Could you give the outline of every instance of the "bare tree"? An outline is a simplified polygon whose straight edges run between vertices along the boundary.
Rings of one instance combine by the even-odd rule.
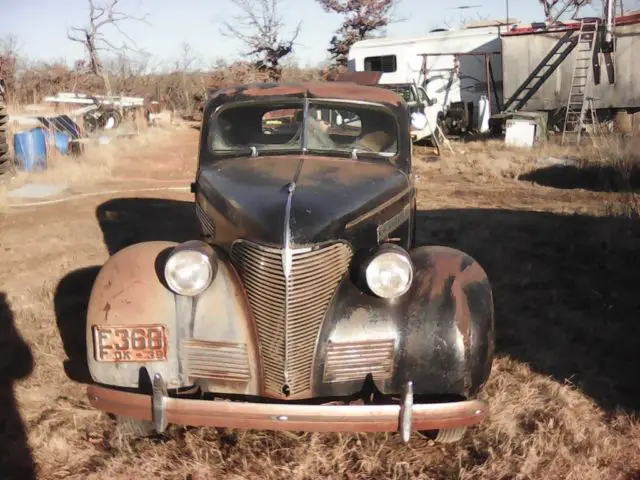
[[[147,23],[146,17],[136,17],[117,10],[118,5],[120,0],[109,0],[109,3],[98,5],[96,0],[88,0],[89,8],[89,20],[87,25],[82,27],[71,27],[67,35],[70,40],[83,44],[87,53],[89,62],[89,71],[94,74],[103,78],[108,95],[111,91],[108,76],[104,69],[100,54],[100,52],[109,51],[119,56],[132,52],[141,52],[130,37],[119,27],[123,22],[132,21],[138,21]],[[109,26],[116,29],[126,40],[118,46],[106,38],[104,30]]]
[[[242,13],[231,18],[223,23],[222,35],[240,40],[246,47],[245,55],[255,58],[254,65],[260,70],[266,72],[270,79],[276,81],[280,79],[282,73],[281,60],[293,51],[293,47],[300,31],[301,21],[285,41],[283,37],[284,22],[279,12],[281,5],[281,0],[231,0]]]
[[[8,97],[15,89],[16,84],[17,64],[18,53],[19,49],[17,36],[12,35],[8,35],[0,39],[0,78],[4,81],[9,93]]]
[[[592,3],[592,0],[539,0],[539,2],[542,6],[544,10],[546,20],[550,23],[555,23],[564,13],[571,13],[573,19],[578,15],[581,8]]]
[[[199,68],[199,59],[189,44],[184,41],[181,45],[181,54],[179,59],[175,63],[175,69],[179,72],[182,92],[184,99],[185,108],[189,108],[193,102],[192,98],[194,94],[193,81],[194,78],[193,73]]]
[[[355,42],[369,37],[372,33],[383,29],[392,22],[391,11],[399,0],[317,0],[325,11],[341,14],[345,17],[342,24],[330,41],[330,46],[328,50],[336,64],[343,67],[347,65],[348,51]]]

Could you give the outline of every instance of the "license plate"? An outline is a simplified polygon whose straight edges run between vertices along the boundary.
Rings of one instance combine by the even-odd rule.
[[[167,349],[166,330],[163,325],[113,326],[93,326],[94,347],[96,360],[103,362],[142,362],[167,360]]]

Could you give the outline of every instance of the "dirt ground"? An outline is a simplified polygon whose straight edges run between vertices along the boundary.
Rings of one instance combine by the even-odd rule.
[[[16,179],[17,184],[36,179],[67,183],[72,192],[86,196],[67,201],[28,207],[8,206],[6,196],[0,211],[0,478],[26,479],[119,479],[308,478],[373,479],[640,479],[640,360],[637,346],[640,330],[639,257],[640,224],[631,217],[610,215],[619,206],[628,205],[630,196],[611,192],[571,169],[541,169],[519,178],[534,153],[508,150],[498,144],[455,144],[456,152],[433,162],[418,151],[414,161],[419,189],[419,242],[453,246],[467,251],[485,267],[495,291],[497,352],[492,375],[483,395],[490,403],[491,417],[485,424],[471,429],[460,444],[443,446],[416,435],[406,447],[396,434],[301,434],[171,427],[166,435],[142,439],[127,438],[111,419],[90,407],[84,391],[88,378],[85,362],[84,313],[93,277],[109,254],[127,243],[151,239],[185,240],[193,234],[195,217],[188,188],[195,168],[198,131],[185,127],[171,130],[159,129],[149,136],[78,161],[60,158],[50,172]],[[104,209],[121,211],[121,222],[107,222]],[[149,189],[162,187],[186,187],[186,191]]]

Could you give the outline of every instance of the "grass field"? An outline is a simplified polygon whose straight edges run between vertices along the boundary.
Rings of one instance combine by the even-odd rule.
[[[639,228],[632,166],[637,156],[637,146],[605,142],[578,153],[576,167],[535,167],[535,158],[570,153],[553,145],[529,153],[507,148],[500,142],[454,143],[455,152],[434,161],[418,148],[414,160],[419,196],[418,242],[451,245],[469,252],[486,268],[495,293],[497,350],[493,371],[483,396],[490,402],[491,416],[485,424],[470,429],[460,445],[439,445],[417,436],[405,447],[397,434],[301,434],[172,427],[163,437],[136,439],[124,435],[109,418],[89,406],[85,393],[84,312],[91,283],[99,266],[118,245],[132,239],[184,239],[193,231],[192,193],[148,188],[188,186],[195,168],[198,131],[185,127],[152,130],[133,140],[94,150],[83,160],[59,159],[50,171],[30,177],[18,176],[17,184],[36,179],[49,182],[65,182],[74,193],[111,192],[42,206],[10,207],[6,196],[0,198],[0,445],[0,479],[215,479],[219,478],[454,479],[640,479],[640,348],[640,281]],[[124,220],[115,230],[104,223],[98,213],[107,201],[122,211]]]

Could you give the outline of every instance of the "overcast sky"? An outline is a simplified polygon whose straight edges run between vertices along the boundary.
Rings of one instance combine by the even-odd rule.
[[[122,29],[133,38],[139,46],[150,53],[156,66],[172,62],[180,55],[182,42],[188,43],[206,65],[218,58],[231,60],[239,58],[240,43],[220,35],[221,23],[235,13],[233,4],[228,0],[121,0],[122,10],[135,15],[148,14],[149,25],[138,23],[123,24]],[[82,45],[69,41],[66,36],[67,27],[86,24],[88,0],[1,0],[0,38],[11,33],[18,38],[21,54],[32,60],[62,60],[70,63],[84,55]],[[458,27],[461,13],[469,18],[504,18],[506,14],[506,0],[400,0],[395,15],[405,21],[389,26],[387,36],[407,36],[423,34],[434,28],[444,27],[446,22],[452,27]],[[291,30],[299,20],[303,22],[294,57],[302,65],[316,65],[327,57],[326,49],[333,31],[340,25],[340,16],[324,12],[315,0],[282,0],[284,18]],[[509,0],[509,15],[525,22],[543,20],[543,12],[538,0]],[[455,9],[460,6],[476,6],[465,10]],[[114,31],[112,39],[118,41],[118,33]]]

